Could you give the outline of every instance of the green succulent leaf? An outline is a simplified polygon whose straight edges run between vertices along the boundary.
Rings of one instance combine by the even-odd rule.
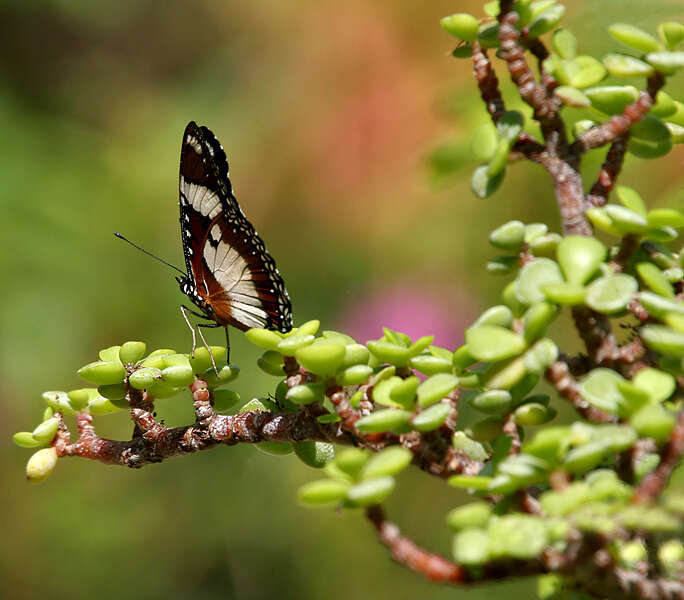
[[[445,17],[440,20],[441,25],[446,32],[455,37],[469,42],[475,40],[477,37],[479,26],[478,20],[472,15],[464,13],[459,13]]]
[[[537,557],[548,544],[548,532],[543,520],[538,517],[514,514],[504,516],[490,520],[488,529],[490,541],[490,554],[493,558],[502,557],[510,557],[524,560],[528,560]]]
[[[550,31],[557,26],[562,19],[565,13],[565,7],[560,4],[554,4],[533,19],[528,26],[528,38],[533,39]]]
[[[658,51],[661,47],[659,41],[653,36],[639,28],[630,24],[622,23],[616,23],[609,26],[608,31],[611,36],[618,41],[631,48],[645,53]]]
[[[454,509],[449,512],[446,519],[448,527],[458,531],[471,527],[483,528],[487,523],[492,513],[492,509],[491,505],[485,502],[479,501],[467,504]]]
[[[87,381],[99,385],[105,385],[114,384],[122,382],[126,375],[126,371],[122,364],[118,361],[114,362],[97,361],[88,364],[77,371],[78,375]]]
[[[295,353],[295,357],[298,363],[307,370],[322,377],[329,377],[335,373],[342,363],[345,353],[345,345],[333,342],[321,342],[323,343],[305,346],[298,348]]]
[[[567,85],[563,85],[558,87],[554,90],[554,94],[558,96],[564,105],[576,108],[583,108],[591,106],[591,102],[587,96],[574,86]]]
[[[638,284],[634,277],[623,273],[601,277],[593,282],[587,287],[585,300],[587,305],[598,312],[606,314],[611,314],[624,310],[634,297],[638,288]]]
[[[395,486],[395,481],[393,477],[389,476],[385,476],[379,478],[366,480],[359,483],[350,488],[347,493],[347,500],[356,506],[366,506],[383,502],[392,492]]]
[[[648,325],[640,328],[640,334],[645,343],[652,349],[666,355],[671,355],[679,357],[684,357],[684,334],[662,325]]]
[[[489,175],[488,165],[483,165],[475,169],[471,178],[471,189],[477,197],[483,199],[488,197],[495,193],[502,184],[505,174],[505,169],[493,176]]]
[[[240,397],[238,393],[232,390],[215,390],[213,393],[214,409],[218,412],[229,410],[238,405],[240,401]]]
[[[316,338],[310,334],[300,334],[298,333],[281,339],[276,346],[275,350],[284,356],[294,356],[298,349],[309,345],[313,343]]]
[[[616,195],[623,206],[632,211],[645,218],[647,217],[647,208],[645,203],[639,194],[632,188],[625,186],[616,186]]]
[[[543,336],[548,326],[557,316],[559,312],[556,306],[547,302],[541,302],[530,307],[523,317],[523,338],[528,345]]]
[[[267,350],[276,351],[278,350],[278,344],[281,342],[282,338],[278,333],[270,330],[258,328],[254,328],[246,331],[245,336],[251,343]]]
[[[490,243],[494,246],[501,249],[514,251],[519,249],[524,242],[525,230],[525,226],[521,221],[513,220],[502,225],[490,233],[489,238]]]
[[[415,403],[417,389],[420,384],[420,379],[416,376],[411,376],[392,385],[388,392],[390,400],[386,405],[391,406],[391,403],[406,409],[412,409]],[[373,393],[376,398],[377,387],[376,386]]]
[[[577,46],[577,41],[574,35],[566,29],[559,29],[554,32],[551,41],[553,51],[563,59],[571,59],[575,58]]]
[[[474,131],[471,138],[470,147],[472,154],[479,160],[488,162],[493,155],[497,147],[499,139],[496,128],[490,120],[478,126]]]
[[[386,476],[392,476],[397,474],[406,468],[411,462],[413,458],[413,454],[407,449],[401,446],[391,446],[371,456],[361,472],[362,479],[373,479]]]
[[[602,60],[605,67],[609,74],[618,77],[640,77],[638,76],[648,77],[654,73],[654,68],[647,63],[631,56],[623,54],[611,53],[604,56]]]
[[[337,374],[336,378],[337,384],[344,386],[359,385],[367,381],[374,371],[369,365],[358,364],[347,368]]]
[[[670,131],[664,123],[658,118],[652,115],[647,115],[639,122],[634,124],[630,129],[631,134],[628,143],[628,148],[629,152],[640,158],[649,159],[661,157],[669,153],[672,147],[672,137]]]
[[[482,48],[493,48],[498,47],[499,43],[498,34],[498,23],[494,22],[495,23],[484,23],[480,25],[477,36],[477,40]]]
[[[129,384],[133,389],[142,390],[152,387],[156,382],[162,378],[162,372],[160,369],[151,367],[145,367],[135,370],[129,377]]]
[[[574,284],[583,285],[592,277],[606,256],[606,248],[599,240],[589,237],[576,235],[572,235],[564,238],[557,247],[557,259],[567,281]]]
[[[381,433],[389,431],[394,431],[400,433],[407,431],[410,420],[413,415],[411,412],[400,409],[389,408],[383,410],[377,411],[370,414],[359,419],[355,424],[356,429],[365,433]]]
[[[670,50],[674,50],[684,39],[684,24],[679,22],[664,22],[658,25],[658,33],[661,40],[666,47]]]
[[[519,265],[519,261],[517,257],[512,255],[501,255],[495,257],[489,261],[486,266],[487,272],[494,275],[504,275],[510,273]]]
[[[648,367],[640,370],[633,378],[632,382],[636,387],[646,392],[649,396],[652,402],[657,403],[661,402],[670,398],[676,389],[676,380],[671,374],[654,368]]]
[[[601,62],[591,56],[586,55],[576,56],[575,63],[578,69],[569,79],[566,83],[577,89],[584,89],[588,87],[593,86],[605,78],[607,73],[605,68]]]
[[[442,402],[431,406],[420,412],[412,419],[411,424],[413,429],[422,432],[432,431],[438,428],[445,423],[452,409],[450,405]]]
[[[285,397],[287,401],[297,404],[310,404],[316,402],[322,402],[325,396],[325,389],[323,385],[319,383],[304,383],[291,387]]]
[[[18,432],[13,435],[13,442],[18,446],[24,448],[29,448],[38,447],[44,445],[34,438],[33,434],[30,432]]]
[[[382,363],[389,363],[398,366],[406,366],[411,356],[411,352],[409,347],[385,340],[381,339],[376,341],[368,341],[367,346],[371,353]]]
[[[293,453],[293,444],[286,442],[277,442],[263,441],[253,445],[255,449],[260,452],[272,456],[285,456]]]
[[[299,501],[303,504],[312,506],[336,504],[346,498],[348,492],[351,484],[340,481],[329,479],[322,480],[314,481],[306,484],[299,489],[298,496]]]
[[[541,289],[548,300],[554,303],[565,305],[576,305],[585,303],[586,290],[584,286],[576,284],[562,282],[543,285]]]
[[[421,383],[417,389],[417,397],[418,403],[421,408],[425,408],[438,402],[458,386],[459,378],[450,374],[441,373],[430,377]]]
[[[146,343],[139,341],[130,341],[123,343],[119,350],[119,361],[125,364],[135,363],[142,359],[146,351]]]
[[[636,270],[639,276],[650,289],[657,294],[669,298],[674,298],[674,289],[661,270],[655,264],[648,262],[643,262],[636,265]]]
[[[218,364],[225,361],[227,354],[227,349],[223,346],[209,346],[209,348],[201,347],[195,348],[194,355],[189,358],[190,363],[194,373],[201,374],[214,366],[214,362],[218,367]],[[173,352],[169,352],[166,354],[173,354]],[[167,359],[164,356],[164,361]]]
[[[108,362],[115,362],[120,360],[119,356],[120,346],[113,346],[103,349],[98,352],[98,356],[101,361]]]
[[[331,443],[324,442],[304,441],[293,445],[295,454],[305,465],[315,468],[322,468],[334,458],[334,447]]]
[[[354,480],[358,478],[363,468],[369,459],[369,452],[356,448],[348,448],[339,452],[335,457],[333,463],[336,468],[352,480]]]
[[[646,61],[658,69],[668,72],[678,69],[684,66],[684,52],[678,51],[652,52],[646,55]]]
[[[623,397],[618,388],[618,383],[624,380],[620,375],[611,369],[598,368],[591,371],[581,383],[579,390],[584,400],[593,406],[602,410],[615,414],[619,414],[623,401]]]
[[[479,394],[471,399],[471,404],[478,410],[487,414],[504,414],[509,411],[512,401],[512,397],[510,392],[506,390],[490,390]]]
[[[529,305],[544,301],[547,298],[541,288],[549,284],[561,283],[563,280],[560,269],[557,263],[547,258],[537,258],[528,263],[520,270],[514,284],[515,297],[522,303]]]
[[[601,440],[596,440],[575,448],[570,451],[566,457],[563,465],[566,471],[573,474],[579,474],[584,473],[598,466],[609,451],[609,446],[608,442]]]
[[[524,351],[526,346],[524,339],[522,337],[508,329],[499,326],[483,325],[478,327],[469,329],[466,334],[466,341],[470,355],[479,360],[492,362],[499,361],[518,355]]]
[[[364,365],[368,364],[370,353],[366,347],[360,344],[349,344],[345,346],[344,356],[341,367],[348,368],[357,365]]]
[[[638,99],[639,91],[633,86],[602,86],[585,89],[584,93],[590,100],[593,108],[605,114],[619,114],[623,112],[625,107]]]
[[[664,442],[669,438],[676,421],[674,414],[666,410],[659,404],[649,404],[641,409],[631,416],[630,423],[639,434],[640,436],[652,438],[660,442]]]
[[[32,433],[33,438],[40,444],[48,444],[53,440],[59,427],[59,418],[53,417],[43,422],[34,429]]]
[[[487,532],[481,529],[472,527],[462,530],[454,537],[453,550],[453,554],[456,560],[459,564],[475,566],[485,563],[489,558],[489,553],[490,537]]]
[[[528,402],[518,407],[514,413],[514,420],[517,425],[524,426],[539,426],[545,424],[554,419],[557,413],[553,408],[537,402]]]

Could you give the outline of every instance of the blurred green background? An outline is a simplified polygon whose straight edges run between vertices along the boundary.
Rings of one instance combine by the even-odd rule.
[[[251,2],[119,0],[5,0],[0,5],[0,146],[1,384],[4,417],[0,422],[0,515],[0,598],[329,598],[530,598],[534,583],[516,582],[465,591],[432,585],[393,563],[359,514],[304,510],[295,503],[296,488],[319,475],[292,457],[267,457],[249,446],[219,449],[132,471],[79,460],[61,460],[55,474],[40,487],[28,486],[22,476],[29,453],[10,444],[12,432],[34,427],[42,411],[41,391],[81,387],[74,369],[96,358],[98,348],[142,338],[151,346],[189,351],[190,336],[177,308],[182,298],[169,270],[114,239],[115,229],[181,266],[182,259],[176,211],[180,133],[191,118],[212,128],[226,148],[239,201],[275,256],[292,296],[296,323],[320,317],[324,328],[340,328],[364,341],[379,336],[382,324],[416,335],[434,333],[440,345],[460,344],[460,330],[497,297],[502,281],[484,274],[484,262],[496,253],[485,242],[487,232],[511,218],[557,222],[551,190],[539,168],[522,164],[510,169],[502,192],[482,202],[468,191],[472,162],[467,137],[486,117],[470,77],[470,63],[449,57],[454,44],[438,25],[439,17],[464,10],[483,15],[477,2],[386,0],[365,1]],[[441,516],[465,497],[432,479],[413,473],[402,476],[388,514],[420,542],[448,554],[450,539]],[[653,30],[659,20],[681,17],[681,1],[572,1],[566,19],[585,53],[612,47],[604,28],[613,20],[627,20]],[[654,205],[681,205],[682,148],[656,163],[629,159],[623,182],[633,185]],[[235,388],[246,397],[270,392],[275,382],[254,367],[258,351],[235,332],[232,357],[244,370]],[[170,425],[192,421],[189,399],[180,396],[158,406]],[[453,173],[437,175],[428,168],[428,156],[439,143],[447,143]],[[102,434],[125,438],[131,429],[124,415],[100,419]],[[684,84],[681,73],[667,89],[681,98]],[[595,173],[600,155],[586,167]]]

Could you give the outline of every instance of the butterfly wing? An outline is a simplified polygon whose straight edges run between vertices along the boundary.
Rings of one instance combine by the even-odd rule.
[[[181,153],[180,178],[180,203],[182,238],[188,277],[183,291],[214,320],[222,325],[230,325],[243,330],[253,327],[264,327],[285,332],[292,328],[291,304],[283,281],[263,241],[244,215],[235,198],[228,175],[228,164],[222,147],[210,130],[191,122],[185,130]]]

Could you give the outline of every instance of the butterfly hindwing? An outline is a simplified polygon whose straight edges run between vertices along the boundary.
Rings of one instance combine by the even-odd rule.
[[[253,327],[263,327],[287,332],[292,326],[291,304],[282,279],[262,240],[245,217],[234,196],[228,174],[228,164],[222,147],[210,130],[191,122],[185,130],[181,154],[180,177],[180,203],[182,238],[188,277],[182,289],[207,315],[221,325],[230,325],[243,330]]]

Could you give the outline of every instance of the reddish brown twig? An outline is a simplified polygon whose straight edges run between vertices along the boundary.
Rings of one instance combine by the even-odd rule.
[[[401,534],[399,528],[387,519],[381,506],[375,505],[366,508],[366,515],[376,529],[381,542],[388,547],[394,560],[432,581],[457,585],[467,585],[527,575],[536,575],[553,572],[572,576],[578,588],[603,598],[618,600],[648,600],[677,599],[684,597],[684,583],[656,578],[650,579],[644,574],[619,567],[605,548],[606,540],[591,534],[584,535],[577,531],[571,532],[571,540],[565,553],[546,548],[536,560],[506,560],[489,562],[469,570],[458,564],[418,546],[413,540]]]
[[[472,55],[473,65],[473,73],[479,89],[480,94],[488,112],[495,123],[505,111],[504,102],[499,87],[498,79],[491,65],[485,49],[482,49],[479,43],[476,41],[472,43],[473,51]]]
[[[548,152],[540,155],[540,164],[546,168],[554,183],[554,190],[560,214],[563,232],[566,235],[583,235],[588,236],[592,235],[592,229],[585,213],[585,201],[581,176],[574,161],[567,158],[558,157],[558,142],[553,142],[554,152]]]
[[[681,460],[684,453],[684,410],[680,410],[675,426],[670,434],[670,438],[660,454],[661,458],[660,462],[654,471],[646,475],[636,490],[633,497],[633,502],[638,503],[652,501],[659,495],[666,485],[672,472]]]
[[[429,552],[418,546],[409,538],[402,536],[398,527],[386,519],[383,509],[378,504],[366,508],[366,516],[373,524],[378,532],[380,541],[390,549],[393,559],[403,565],[435,582],[463,583],[468,579],[466,570],[461,566],[456,564],[437,554]]]
[[[641,304],[637,299],[633,299],[627,306],[627,310],[633,314],[641,323],[644,323],[650,319],[650,315],[646,309]]]
[[[524,27],[521,33],[521,42],[532,54],[537,60],[540,77],[540,83],[545,88],[547,95],[551,95],[554,89],[560,85],[555,78],[546,71],[543,64],[545,60],[549,57],[549,53],[546,47],[540,38],[534,38],[531,40],[527,37],[528,29]]]
[[[537,83],[524,55],[523,48],[519,43],[520,35],[516,27],[519,17],[512,9],[512,3],[502,2],[499,17],[499,35],[501,56],[507,64],[511,78],[517,87],[522,99],[534,109],[534,117],[540,123],[545,139],[549,139],[552,132],[561,136],[562,123],[558,118],[558,111],[561,105],[560,101],[557,97],[549,95],[545,87]]]
[[[355,440],[339,428],[338,424],[321,424],[304,412],[289,414],[277,414],[265,412],[248,411],[237,415],[215,415],[204,423],[182,427],[168,428],[156,422],[141,436],[128,441],[115,441],[97,436],[92,428],[86,428],[75,443],[69,443],[68,434],[59,436],[54,444],[60,456],[76,456],[97,460],[106,464],[134,467],[139,467],[176,456],[209,449],[220,444],[233,445],[240,443],[258,443],[263,441],[280,442],[297,442],[305,440],[353,444]]]
[[[647,91],[641,92],[637,100],[625,108],[622,114],[613,116],[610,120],[597,127],[590,129],[577,139],[573,145],[573,151],[580,154],[613,142],[618,138],[625,135],[630,127],[644,118],[654,104],[657,93],[666,82],[663,73],[657,72],[648,78]]]
[[[473,72],[484,104],[494,123],[498,122],[506,110],[499,87],[498,79],[492,67],[485,49],[484,51],[476,40],[473,44]],[[522,132],[512,148],[513,160],[516,154],[520,154],[535,162],[539,162],[539,155],[544,151],[544,147],[526,132]]]
[[[341,424],[343,429],[350,432],[355,431],[354,425],[363,415],[360,411],[353,408],[349,400],[342,387],[335,386],[328,389],[326,394],[332,403],[336,413],[342,418]]]
[[[626,133],[616,138],[612,143],[607,153],[596,180],[587,196],[587,202],[592,205],[598,207],[602,206],[607,202],[609,194],[614,188],[617,178],[621,171],[627,148],[627,143],[629,136],[629,132]]]

